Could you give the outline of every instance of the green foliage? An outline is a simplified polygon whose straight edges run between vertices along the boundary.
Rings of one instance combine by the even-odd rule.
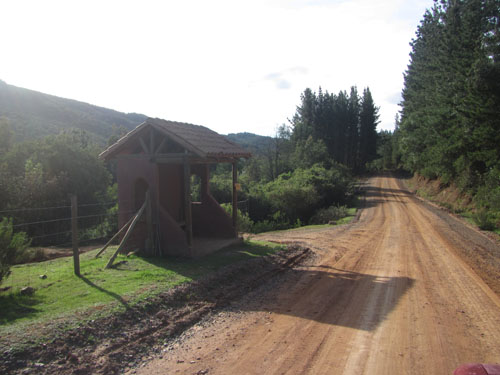
[[[253,232],[253,228],[254,224],[252,220],[250,218],[247,213],[243,213],[239,208],[237,213],[238,227],[238,231],[241,232],[248,233]],[[221,204],[222,207],[226,212],[229,216],[232,216],[232,204],[228,203],[225,203]]]
[[[453,183],[474,196],[479,209],[474,217],[481,227],[492,227],[498,211],[498,179],[493,178],[500,167],[500,79],[500,67],[498,21],[500,17],[498,0],[473,0],[455,1],[443,0],[435,3],[433,8],[426,12],[417,31],[416,37],[412,42],[411,60],[405,75],[400,132],[398,136],[398,149],[401,153],[401,160],[406,169],[429,178],[439,178],[444,183]]]
[[[500,115],[500,92],[496,78],[500,69],[498,57],[498,13],[498,2],[485,0],[467,0],[463,1],[436,1],[432,10],[426,12],[412,44],[411,62],[405,75],[400,145],[403,156],[403,162],[406,168],[430,178],[438,177],[445,182],[454,181],[465,190],[474,189],[483,183],[483,177],[489,168],[499,165],[500,157]]]
[[[362,167],[373,160],[377,157],[377,134],[376,127],[379,121],[378,107],[375,106],[370,90],[366,88],[363,93],[359,118],[359,161]]]
[[[117,266],[107,271],[104,267],[108,260],[108,255],[117,248],[110,248],[102,257],[95,259],[96,250],[81,255],[81,277],[74,276],[72,257],[61,258],[40,263],[26,264],[12,267],[12,277],[6,280],[10,287],[9,292],[0,292],[0,336],[4,333],[3,329],[9,329],[17,325],[18,329],[25,329],[24,323],[36,320],[45,322],[71,314],[74,318],[75,312],[88,312],[83,315],[90,319],[92,313],[109,313],[113,308],[122,310],[152,295],[160,293],[180,284],[201,278],[227,265],[274,253],[284,249],[284,245],[247,241],[245,243],[211,254],[199,259],[187,260],[183,258],[142,258],[134,255],[127,257],[119,253],[116,262]],[[21,288],[28,285],[37,290],[33,296],[22,296],[19,292]],[[46,279],[39,279],[40,274],[48,275]]]
[[[352,191],[352,180],[346,168],[338,165],[328,169],[316,163],[312,168],[303,169],[299,168],[291,172],[280,175],[277,179],[266,184],[254,186],[249,192],[250,202],[250,215],[256,222],[265,220],[276,221],[277,217],[272,215],[280,214],[280,220],[290,225],[298,220],[307,223],[317,209],[336,203],[343,203],[347,201]]]
[[[29,245],[31,243],[27,238],[26,234],[22,232],[14,233],[13,228],[12,221],[4,217],[0,223],[0,284],[3,279],[9,276],[11,265],[15,263],[16,259],[22,256],[23,253]]]
[[[293,131],[290,138],[295,144],[296,151],[300,152],[309,139],[323,142],[326,147],[329,157],[327,158],[343,164],[352,169],[357,170],[363,169],[365,165],[376,157],[376,127],[378,123],[378,110],[373,101],[369,88],[365,89],[361,98],[356,87],[352,87],[350,93],[341,91],[336,95],[325,92],[320,88],[317,94],[306,88],[301,97],[301,104],[298,108],[292,120]]]
[[[479,227],[481,229],[491,231],[495,229],[496,227],[496,222],[498,219],[495,214],[485,208],[481,208],[474,213],[473,213],[472,217],[474,221]]]
[[[238,144],[244,148],[252,152],[253,156],[260,155],[265,155],[267,151],[269,146],[272,142],[272,137],[258,135],[246,132],[241,133],[231,133],[226,136],[229,140],[233,142]]]
[[[217,202],[222,203],[227,203],[232,201],[232,176],[230,172],[222,171],[218,170],[217,172],[212,174],[210,178],[210,194],[215,198]]]
[[[118,140],[127,134],[129,130],[124,126],[123,125],[119,126],[113,124],[111,130],[111,134],[108,139],[107,142],[107,146],[110,146],[117,142]]]
[[[377,135],[377,158],[367,163],[366,166],[367,170],[374,171],[397,170],[401,168],[401,154],[399,148],[399,144],[400,132],[397,126],[398,123],[396,119],[396,130],[393,132],[381,130]]]
[[[92,143],[87,134],[77,131],[73,131],[45,138],[39,141],[16,144],[10,151],[0,157],[0,174],[2,178],[0,185],[0,210],[14,210],[13,215],[16,223],[26,223],[53,220],[43,227],[27,227],[21,229],[26,231],[30,237],[35,237],[49,233],[64,232],[69,231],[69,221],[53,221],[57,219],[69,217],[69,195],[76,194],[80,204],[104,202],[109,201],[108,190],[111,177],[104,164],[97,156],[98,150]],[[106,208],[95,206],[86,208],[80,215],[94,215],[105,212]],[[26,208],[55,207],[67,206],[58,210],[26,210]],[[57,238],[47,238],[42,241],[33,240],[35,244],[46,243]]]
[[[3,114],[8,121],[12,132],[12,144],[27,141],[31,141],[72,129],[76,129],[87,132],[92,140],[102,146],[106,144],[109,137],[116,133],[112,126],[119,128],[124,127],[128,132],[144,121],[147,117],[143,115],[131,113],[127,114],[77,101],[53,96],[10,85],[0,81],[0,114]],[[0,133],[0,148],[3,141]]]
[[[8,152],[12,144],[13,133],[8,121],[5,117],[0,117],[0,156],[1,156],[7,152]]]
[[[296,141],[294,153],[293,155],[294,165],[299,168],[310,168],[315,164],[326,163],[330,162],[328,150],[324,142],[320,139],[316,141],[311,135],[305,140],[300,139]]]
[[[476,204],[480,207],[491,209],[495,211],[500,212],[500,167],[497,167],[490,170],[484,177],[484,184],[480,186],[475,197]]]
[[[478,208],[473,218],[481,229],[489,230],[493,230],[500,227],[500,168],[491,169],[484,177],[484,184],[478,188],[478,190],[474,198],[476,204]]]
[[[312,217],[310,221],[311,224],[326,224],[332,221],[336,221],[345,217],[349,216],[349,211],[347,206],[331,206],[327,208],[322,208],[317,211]]]

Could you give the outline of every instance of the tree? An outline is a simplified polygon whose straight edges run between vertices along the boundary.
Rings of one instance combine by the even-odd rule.
[[[10,268],[17,257],[21,255],[24,250],[29,246],[30,242],[27,238],[26,234],[22,232],[14,233],[13,230],[12,220],[5,218],[3,218],[0,223],[0,282],[10,274]]]
[[[326,147],[328,154],[322,162],[328,163],[332,160],[345,165],[352,169],[357,169],[376,157],[376,126],[378,122],[378,109],[374,104],[369,89],[365,89],[364,100],[359,97],[357,89],[354,85],[348,95],[346,91],[341,91],[336,95],[325,92],[319,87],[318,95],[307,88],[301,96],[302,105],[298,107],[292,121],[293,131],[291,138],[296,149],[301,149],[307,144],[311,146],[311,141],[321,141]],[[364,138],[361,142],[361,134],[362,130]],[[364,123],[362,124],[362,110]]]
[[[316,102],[316,96],[311,89],[307,88],[301,96],[301,105],[297,107],[296,112],[291,122],[293,130],[293,138],[292,138],[295,142],[300,139],[306,139],[313,134],[314,130],[314,122]]]
[[[473,189],[484,182],[484,175],[500,162],[500,131],[500,79],[500,71],[498,63],[499,40],[498,29],[500,9],[498,0],[473,0],[451,1],[436,1],[432,10],[426,12],[413,41],[410,64],[405,74],[399,144],[405,167],[431,178],[438,177],[445,183],[454,181],[464,189]]]
[[[11,148],[12,142],[13,133],[10,127],[7,119],[3,117],[0,117],[0,156],[4,155]]]
[[[359,116],[359,158],[361,166],[364,167],[366,163],[373,161],[377,156],[377,133],[376,129],[379,122],[378,108],[374,104],[372,96],[368,87],[363,92],[363,96],[361,100],[361,108]]]
[[[349,168],[356,168],[358,165],[359,133],[360,117],[360,101],[357,89],[354,85],[351,89],[348,101],[348,108],[347,119],[345,129],[346,134],[345,136],[346,140],[345,163]]]
[[[3,179],[0,183],[0,193],[4,199],[1,203],[2,209],[15,209],[13,216],[17,223],[28,223],[54,219],[54,215],[62,213],[51,210],[16,210],[20,208],[33,207],[52,207],[67,206],[68,198],[69,194],[77,194],[80,203],[88,203],[107,202],[108,187],[111,181],[110,175],[102,161],[97,158],[98,151],[86,134],[79,131],[71,131],[32,142],[26,142],[17,144],[8,152],[0,158],[0,175]],[[38,226],[23,227],[30,237],[51,233],[68,231],[68,221],[51,221],[42,227]],[[96,210],[105,209],[97,205],[88,208],[88,215],[99,214]],[[43,241],[51,241],[50,236]]]

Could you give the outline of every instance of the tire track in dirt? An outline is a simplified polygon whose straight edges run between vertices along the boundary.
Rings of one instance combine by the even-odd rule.
[[[145,374],[175,373],[246,374],[449,374],[463,362],[500,362],[500,299],[458,255],[462,252],[460,245],[484,241],[465,231],[455,230],[445,223],[441,217],[400,187],[396,178],[383,177],[372,179],[366,189],[366,206],[356,223],[342,228],[313,231],[297,231],[259,236],[263,239],[290,242],[297,241],[312,247],[318,255],[314,264],[299,268],[276,289],[263,296],[256,294],[254,301],[246,301],[238,306],[242,313],[198,328],[177,347],[136,371]]]

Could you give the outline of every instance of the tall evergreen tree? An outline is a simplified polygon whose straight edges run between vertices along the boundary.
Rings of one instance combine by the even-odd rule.
[[[320,87],[317,94],[307,88],[301,96],[301,105],[297,109],[292,121],[293,131],[291,138],[296,147],[303,147],[307,141],[310,146],[320,140],[326,147],[330,159],[354,169],[361,167],[376,156],[376,126],[378,122],[378,109],[374,104],[369,89],[365,89],[364,98],[360,98],[356,87],[352,86],[349,94],[345,91],[341,91],[336,95],[325,92]],[[361,151],[360,147],[367,149]],[[364,138],[361,144],[362,134]]]
[[[360,107],[360,100],[357,89],[354,85],[350,92],[348,104],[348,112],[346,126],[346,140],[345,163],[348,167],[353,168],[358,166],[359,133]]]
[[[363,90],[363,96],[361,100],[361,106],[359,118],[359,159],[362,168],[365,164],[373,160],[377,157],[377,133],[376,129],[379,122],[379,113],[378,115],[379,108],[375,106],[371,93],[368,87]]]
[[[317,101],[316,96],[311,89],[307,88],[301,95],[301,105],[297,107],[296,112],[292,120],[293,134],[293,140],[296,141],[302,139],[307,139],[308,137],[313,135],[314,127],[315,110]]]
[[[463,188],[469,188],[481,183],[482,178],[500,159],[500,111],[500,72],[498,61],[499,42],[498,31],[500,4],[498,0],[438,0],[432,9],[426,13],[411,44],[412,48],[410,64],[405,75],[400,141],[405,166],[411,170],[420,172],[428,177],[439,177],[445,182],[456,180]]]

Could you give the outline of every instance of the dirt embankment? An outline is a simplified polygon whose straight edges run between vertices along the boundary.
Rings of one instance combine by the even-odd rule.
[[[276,254],[229,266],[202,280],[183,285],[130,308],[122,314],[110,316],[86,323],[77,329],[67,331],[54,330],[54,336],[49,341],[38,345],[33,343],[23,350],[12,350],[7,338],[0,338],[0,373],[45,374],[112,374],[121,373],[124,368],[140,363],[146,357],[161,351],[164,344],[214,310],[224,306],[287,270],[306,260],[312,255],[309,249],[291,245],[288,249]]]
[[[417,194],[438,204],[443,208],[447,208],[454,212],[469,210],[474,209],[473,200],[471,196],[463,192],[457,186],[442,183],[439,179],[432,180],[419,175],[414,175],[411,179],[405,180],[404,186],[410,191]]]
[[[410,191],[415,194],[420,193],[418,198],[423,206],[440,218],[440,224],[446,226],[445,230],[460,234],[460,236],[450,236],[449,240],[454,250],[485,282],[496,294],[500,296],[500,237],[492,232],[482,231],[470,224],[462,217],[453,212],[469,209],[473,207],[472,199],[459,191],[456,187],[446,187],[437,180],[428,180],[418,175],[407,181],[398,180],[398,186],[403,190],[411,187]],[[431,201],[425,199],[431,197]]]

